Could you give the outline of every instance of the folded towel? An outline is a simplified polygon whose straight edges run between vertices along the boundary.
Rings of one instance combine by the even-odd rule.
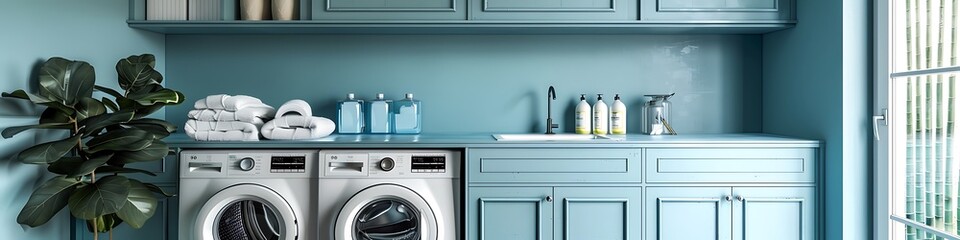
[[[302,116],[313,116],[311,107],[308,103],[304,101],[299,99],[298,99],[288,101],[279,107],[274,118],[278,118],[289,115]]]
[[[250,123],[254,123],[255,125],[262,126],[266,119],[271,119],[275,114],[274,108],[264,104],[258,104],[260,105],[246,107],[236,111],[207,109],[198,109],[189,111],[188,115],[189,119],[208,121],[237,121]]]
[[[223,110],[236,111],[246,107],[263,105],[262,100],[249,96],[242,95],[232,96],[224,94],[206,96],[208,97],[195,101],[194,109],[206,109]]]
[[[254,141],[259,140],[259,132],[258,127],[251,123],[239,122],[235,121],[231,122],[205,121],[193,120],[188,120],[185,125],[184,129],[188,136],[196,140],[205,141]]]
[[[264,137],[268,139],[284,140],[307,139],[312,139],[325,137],[330,135],[335,130],[335,125],[333,121],[329,119],[321,117],[303,116],[297,116],[289,115],[274,119],[264,125],[261,132]]]

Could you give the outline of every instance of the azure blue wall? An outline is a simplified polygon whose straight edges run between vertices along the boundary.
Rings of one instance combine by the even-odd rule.
[[[86,1],[30,0],[26,1],[5,1],[0,9],[0,29],[4,30],[0,37],[0,91],[9,92],[18,89],[37,90],[36,75],[37,65],[51,56],[59,56],[71,59],[88,61],[96,68],[98,84],[115,87],[117,75],[113,67],[118,59],[134,54],[153,53],[158,57],[158,69],[164,73],[164,36],[128,28],[125,23],[128,11],[127,1]],[[21,164],[13,158],[21,150],[38,142],[48,141],[49,136],[57,134],[30,131],[9,139],[0,139],[0,211],[0,238],[5,239],[47,240],[52,239],[70,239],[69,211],[63,211],[46,225],[36,228],[30,228],[16,223],[16,217],[35,187],[46,180],[44,167]],[[0,103],[0,128],[34,123],[39,111],[23,101],[2,99]]]
[[[755,132],[760,131],[760,36],[702,36],[628,35],[576,36],[537,35],[515,36],[484,35],[426,36],[394,35],[385,36],[287,35],[256,36],[242,35],[189,36],[171,35],[167,37],[168,86],[184,91],[190,102],[207,95],[221,93],[250,95],[262,98],[268,104],[276,106],[290,99],[299,98],[310,102],[317,116],[335,117],[335,101],[353,91],[366,100],[383,91],[389,99],[400,99],[403,93],[414,93],[424,104],[424,133],[516,132],[540,132],[545,124],[547,86],[554,85],[558,92],[554,113],[564,131],[573,132],[573,108],[581,93],[587,93],[592,103],[596,93],[603,93],[608,104],[613,101],[613,93],[620,93],[628,107],[629,132],[640,132],[640,109],[644,94],[677,92],[674,102],[674,127],[681,133]],[[167,119],[182,126],[191,104],[168,108]]]
[[[867,0],[806,0],[797,2],[798,23],[795,28],[763,35],[763,132],[825,140],[824,185],[824,239],[872,239],[870,221],[871,214],[870,181],[870,147],[872,143],[869,128],[870,90],[870,16],[871,6]]]

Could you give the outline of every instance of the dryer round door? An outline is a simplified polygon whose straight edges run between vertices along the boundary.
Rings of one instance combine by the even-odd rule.
[[[354,195],[342,208],[337,218],[335,238],[341,240],[437,240],[437,219],[433,210],[420,195],[408,188],[394,184],[379,184],[365,189]]]
[[[297,238],[299,232],[295,213],[287,201],[278,193],[264,186],[255,184],[239,184],[223,189],[210,198],[200,210],[195,231],[195,239],[218,240],[293,240]]]

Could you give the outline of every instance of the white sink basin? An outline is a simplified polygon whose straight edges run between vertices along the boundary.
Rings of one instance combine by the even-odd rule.
[[[598,139],[610,139],[604,136],[594,135],[570,134],[494,134],[493,137],[498,141],[584,141]]]

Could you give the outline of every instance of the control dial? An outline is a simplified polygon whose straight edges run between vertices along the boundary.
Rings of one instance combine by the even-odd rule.
[[[240,170],[245,171],[250,171],[254,169],[255,165],[255,161],[253,158],[249,157],[243,157],[239,162],[239,166]]]
[[[395,168],[395,161],[393,158],[389,157],[385,157],[380,160],[379,164],[379,168],[387,173]]]

